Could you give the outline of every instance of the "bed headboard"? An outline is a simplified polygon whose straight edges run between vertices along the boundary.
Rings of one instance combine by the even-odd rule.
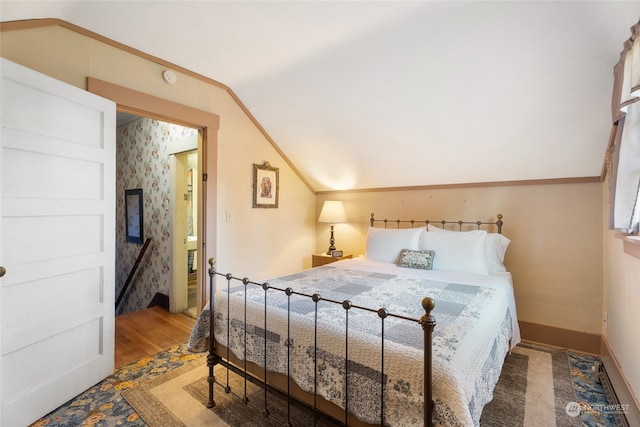
[[[502,220],[503,214],[497,214],[496,221],[464,221],[460,220],[456,221],[439,220],[439,221],[428,220],[417,221],[412,219],[410,220],[402,220],[398,219],[394,220],[382,219],[375,219],[374,213],[371,213],[370,223],[372,227],[383,224],[386,229],[388,224],[395,224],[397,228],[412,228],[416,226],[427,226],[431,223],[441,225],[443,229],[449,225],[448,229],[457,229],[457,231],[463,231],[463,226],[467,226],[470,228],[482,229],[483,225],[487,231],[491,231],[492,226],[497,226],[497,231],[496,232],[501,234],[503,222]]]

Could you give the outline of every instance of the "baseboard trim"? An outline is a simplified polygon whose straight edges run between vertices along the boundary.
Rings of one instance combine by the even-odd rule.
[[[629,426],[640,426],[640,403],[631,389],[622,372],[622,370],[605,337],[602,337],[601,358],[605,373],[612,387],[617,401],[626,409],[623,414]]]
[[[523,340],[565,348],[589,354],[599,355],[601,350],[601,335],[565,329],[523,321],[519,321],[521,336]]]

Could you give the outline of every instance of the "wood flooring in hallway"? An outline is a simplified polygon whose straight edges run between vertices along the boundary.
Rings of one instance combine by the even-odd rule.
[[[195,323],[195,319],[184,314],[173,314],[159,307],[154,307],[115,317],[115,368],[134,362],[140,358],[153,355],[174,345],[187,343],[192,329]]]

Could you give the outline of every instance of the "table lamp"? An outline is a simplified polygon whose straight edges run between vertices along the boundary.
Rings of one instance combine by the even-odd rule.
[[[322,208],[318,221],[318,222],[331,224],[330,228],[331,232],[330,237],[330,245],[327,254],[331,255],[332,251],[336,250],[334,235],[334,224],[347,222],[345,211],[342,201],[325,201]]]

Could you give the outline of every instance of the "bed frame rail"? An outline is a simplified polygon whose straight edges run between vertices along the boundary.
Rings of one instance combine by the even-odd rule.
[[[432,223],[441,225],[444,229],[449,225],[455,225],[459,229],[456,231],[463,231],[463,226],[475,226],[479,230],[483,226],[489,227],[495,225],[497,228],[497,233],[502,233],[503,220],[502,222],[503,214],[496,214],[496,221],[454,221],[438,220],[440,221],[426,220],[417,221],[415,220],[402,220],[398,219],[394,220],[384,219],[374,219],[374,213],[371,213],[370,224],[372,227],[376,224],[383,225],[386,229],[388,225],[395,224],[397,228],[412,228],[416,227],[427,226]]]
[[[317,394],[318,375],[317,356],[317,334],[318,330],[317,309],[318,302],[323,301],[342,306],[345,314],[345,351],[344,420],[338,422],[348,426],[349,418],[349,311],[355,309],[377,313],[381,323],[381,342],[380,425],[386,425],[384,407],[385,384],[384,365],[384,326],[386,318],[393,317],[420,324],[424,332],[424,426],[432,427],[433,414],[432,389],[432,345],[433,331],[437,321],[431,313],[435,306],[435,301],[427,296],[421,301],[425,313],[420,319],[416,319],[390,313],[384,308],[374,309],[355,305],[349,300],[337,301],[321,297],[318,293],[311,295],[297,292],[290,288],[283,289],[264,283],[253,282],[247,278],[237,278],[230,274],[223,274],[216,271],[215,261],[212,257],[209,261],[210,290],[209,337],[209,353],[207,358],[209,395],[207,407],[212,408],[216,406],[214,395],[214,383],[219,382],[214,375],[214,368],[218,363],[226,367],[226,379],[225,392],[230,394],[229,377],[230,369],[244,377],[244,395],[245,405],[248,401],[247,392],[247,381],[257,382],[263,389],[263,416],[269,417],[268,400],[268,391],[274,389],[267,382],[267,303],[269,292],[284,292],[288,297],[287,332],[287,342],[291,341],[290,330],[290,296],[295,295],[309,298],[315,303],[314,342],[314,382],[313,405],[309,409],[313,410],[314,418],[314,425],[321,414],[318,409]],[[227,307],[221,309],[215,307],[216,277],[223,276],[227,282],[227,292],[231,287],[232,281],[240,281],[245,286],[244,317],[244,367],[234,366],[230,361],[229,347],[230,321],[230,298],[227,298]],[[248,372],[246,353],[247,333],[246,304],[246,290],[248,286],[257,286],[265,291],[264,314],[264,355],[261,378]],[[215,310],[226,310],[227,328],[226,355],[217,354],[214,324]],[[287,413],[289,425],[291,425],[291,405],[301,403],[296,401],[291,392],[290,361],[290,347],[287,347],[287,390],[275,390],[287,400]]]

